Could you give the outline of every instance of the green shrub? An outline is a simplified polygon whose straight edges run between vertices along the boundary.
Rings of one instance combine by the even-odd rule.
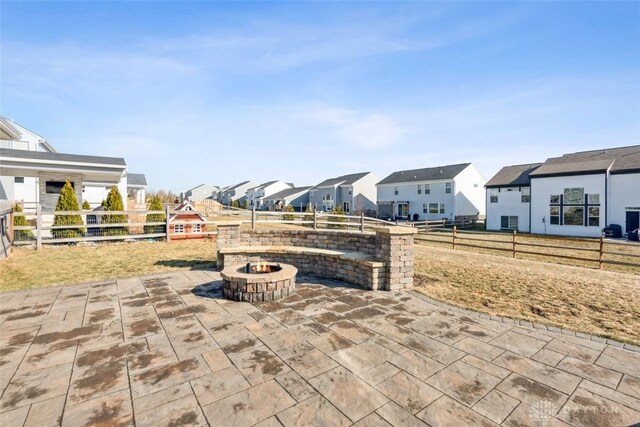
[[[309,224],[305,224],[306,226],[313,227],[313,214],[314,208],[312,204],[308,203],[305,210],[305,215],[303,216],[303,220],[305,221],[312,222]]]
[[[21,215],[15,215],[15,213],[19,213],[23,212],[22,206],[16,203],[13,208],[14,212],[14,216],[13,223],[14,226],[29,226],[28,222],[25,216]],[[15,240],[21,241],[26,240],[30,240],[34,238],[34,236],[31,230],[15,230],[14,235]]]
[[[82,209],[85,210],[91,210],[91,208],[89,202],[85,200],[84,202],[83,200]]]
[[[331,212],[332,215],[328,217],[330,222],[344,223],[348,222],[348,218],[347,218],[345,213],[341,206],[336,206]],[[327,228],[336,229],[346,229],[349,227],[345,224],[343,225],[341,224],[329,224]]]
[[[69,225],[82,226],[57,229],[52,229],[52,234],[54,238],[76,238],[81,237],[85,234],[84,224],[81,215],[55,215],[54,217],[53,226],[64,226]],[[60,193],[56,206],[55,211],[80,211],[79,203],[71,183],[67,180]]]
[[[249,204],[247,199],[245,198],[242,206],[244,209],[248,209],[249,208]]]
[[[283,220],[286,221],[294,221],[295,219],[295,215],[291,214],[284,214],[283,216]],[[284,212],[295,212],[294,208],[290,205],[287,205],[284,210]]]
[[[231,207],[235,208],[239,208],[240,206],[239,202],[236,200],[231,203]]]
[[[108,194],[104,204],[105,211],[124,211],[124,204],[120,193],[117,187],[113,186]],[[122,224],[127,223],[127,214],[106,214],[102,216],[102,224]],[[123,235],[128,234],[128,226],[123,226],[119,227],[106,227],[102,228],[102,235],[110,236]]]
[[[157,195],[150,196],[148,210],[151,211],[162,211],[163,209],[162,199]],[[157,233],[165,233],[166,231],[165,225],[144,225],[144,234]],[[151,214],[147,214],[146,219],[146,223],[153,222],[162,222],[166,221],[166,215],[163,213],[153,213]]]

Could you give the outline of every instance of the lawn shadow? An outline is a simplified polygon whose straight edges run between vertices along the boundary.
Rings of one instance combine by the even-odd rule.
[[[176,268],[188,268],[191,270],[215,270],[215,263],[210,261],[194,260],[159,260],[161,261],[156,261],[154,265],[161,266],[171,267]]]

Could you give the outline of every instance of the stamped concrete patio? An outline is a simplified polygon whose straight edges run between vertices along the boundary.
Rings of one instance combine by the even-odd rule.
[[[274,303],[254,305],[221,299],[221,280],[217,272],[197,271],[107,282],[0,294],[0,426],[160,425],[271,426],[314,425],[339,426],[466,425],[629,425],[640,421],[640,354],[591,340],[484,319],[434,305],[410,291],[389,293],[366,291],[333,281],[302,278],[296,295]]]

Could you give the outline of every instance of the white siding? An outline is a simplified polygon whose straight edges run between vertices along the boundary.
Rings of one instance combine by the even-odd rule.
[[[415,182],[400,184],[386,184],[378,185],[377,201],[382,202],[388,201],[399,202],[409,202],[409,213],[412,218],[414,214],[418,214],[419,220],[440,220],[444,218],[449,219],[454,219],[454,201],[455,185],[453,185],[452,192],[448,194],[445,191],[445,182],[451,182],[448,180],[444,181]],[[443,203],[445,208],[444,213],[423,213],[423,203]],[[425,194],[424,187],[426,183],[430,184],[430,194]],[[418,184],[422,185],[422,190],[421,195],[417,193]],[[394,194],[394,187],[398,187],[398,195]],[[397,208],[395,208],[393,213],[397,215]]]
[[[521,187],[505,187],[498,189],[486,189],[486,196],[487,211],[486,216],[486,226],[487,230],[501,230],[501,216],[518,216],[518,232],[529,232],[529,215],[530,203],[522,203],[522,196]],[[491,190],[498,190],[498,203],[490,203],[490,198]]]
[[[595,175],[583,175],[556,177],[536,178],[531,180],[531,233],[557,235],[591,237],[600,237],[601,229],[605,227],[604,209],[605,205],[605,173]],[[584,188],[584,192],[588,194],[600,194],[600,221],[598,226],[558,225],[550,224],[550,196],[563,194],[565,188]]]
[[[633,174],[618,174],[610,175],[609,180],[609,189],[608,212],[607,225],[612,224],[617,224],[622,226],[623,234],[633,230],[626,230],[626,210],[640,210],[640,173]]]
[[[368,210],[376,210],[377,194],[376,183],[379,182],[379,178],[372,173],[370,173],[354,183],[351,198],[351,206],[352,212],[363,209]]]
[[[485,215],[485,195],[484,186],[486,182],[474,166],[470,165],[455,177],[454,181],[455,203],[454,216],[473,215]]]

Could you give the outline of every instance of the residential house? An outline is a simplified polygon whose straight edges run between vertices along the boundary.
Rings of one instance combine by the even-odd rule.
[[[377,184],[378,216],[382,218],[392,219],[437,220],[474,219],[485,214],[484,192],[485,180],[471,163],[459,164],[393,172]]]
[[[323,181],[309,190],[309,202],[314,206],[316,210],[329,211],[337,206],[341,206],[346,213],[356,213],[370,211],[374,211],[376,207],[376,183],[378,179],[372,172],[361,172],[327,179]]]
[[[308,187],[298,187],[288,188],[263,198],[264,207],[268,210],[273,211],[280,211],[289,205],[299,212],[304,211],[309,203],[309,191],[311,187],[307,186]]]
[[[254,207],[257,209],[266,209],[263,202],[264,198],[281,191],[281,190],[290,189],[293,185],[278,180],[270,181],[251,188],[247,190],[247,198],[249,207]]]
[[[127,178],[127,193],[134,198],[134,202],[143,209],[147,208],[146,207],[146,189],[147,185],[146,176],[143,174],[138,174],[128,173]]]
[[[624,234],[637,229],[640,225],[640,145],[631,146],[587,151],[566,154],[560,157],[550,158],[527,174],[530,188],[530,215],[521,219],[519,215],[516,222],[524,221],[527,227],[517,226],[519,230],[528,229],[531,233],[572,236],[600,237],[602,229],[612,224],[620,225]],[[507,199],[502,191],[496,192],[494,187],[489,187],[487,191],[487,229],[513,228],[513,217],[502,224],[502,216],[516,216],[506,206]],[[501,218],[499,227],[497,217]]]
[[[182,201],[187,200],[193,202],[207,199],[211,199],[216,200],[220,189],[219,187],[211,184],[204,183],[197,186],[191,188],[180,193],[180,200]]]
[[[203,239],[205,236],[204,232],[206,231],[206,218],[196,211],[192,204],[186,200],[176,207],[175,212],[169,216],[169,232],[171,240],[198,239]]]
[[[218,200],[221,204],[226,205],[231,205],[235,200],[242,205],[246,199],[246,194],[249,189],[256,186],[258,183],[251,181],[244,181],[237,184],[231,186],[219,192],[219,196]]]
[[[126,161],[121,158],[58,153],[45,139],[0,115],[0,200],[5,200],[10,203],[22,202],[26,211],[33,211],[38,203],[44,211],[54,211],[61,188],[68,179],[72,184],[80,205],[86,200],[94,207],[99,205],[112,186],[117,186],[124,199],[125,209],[127,205],[128,175]],[[140,174],[133,174],[132,189],[144,191],[146,184],[142,184],[139,178],[144,177]]]
[[[531,187],[529,175],[539,167],[541,163],[507,166],[502,169],[486,183],[486,230],[516,230],[522,232],[530,232]]]

